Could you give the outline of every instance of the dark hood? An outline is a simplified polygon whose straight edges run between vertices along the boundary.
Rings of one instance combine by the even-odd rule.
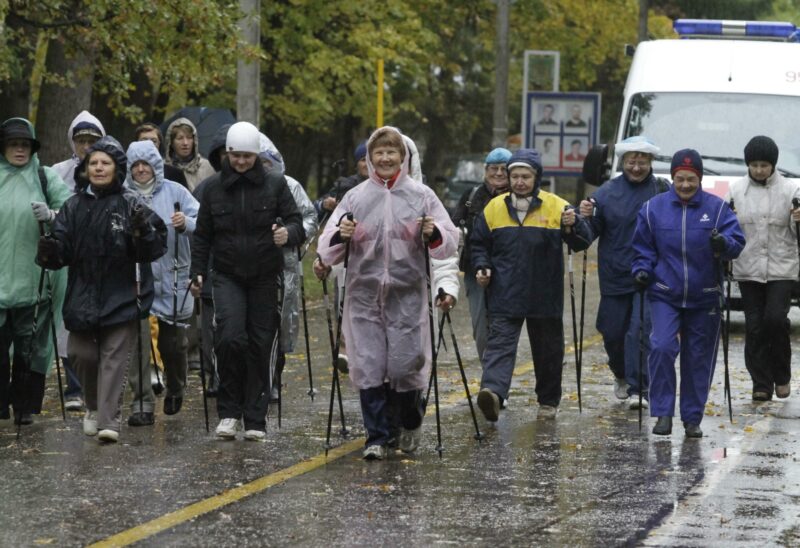
[[[228,131],[232,124],[225,124],[219,128],[212,139],[210,148],[209,150],[208,159],[215,171],[220,172],[222,168],[222,155],[225,150],[226,140]]]
[[[86,172],[87,163],[93,151],[101,151],[109,155],[113,160],[115,164],[115,179],[110,188],[104,191],[108,193],[120,192],[123,188],[127,172],[127,157],[121,145],[116,139],[111,136],[105,136],[91,146],[86,156],[76,169],[75,173],[76,187],[76,191],[85,191],[90,184]]]

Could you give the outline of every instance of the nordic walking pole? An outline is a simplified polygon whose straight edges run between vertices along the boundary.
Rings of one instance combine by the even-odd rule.
[[[141,314],[142,316],[141,299],[141,267],[138,261],[135,264],[135,282],[136,298],[137,346],[139,388],[138,392],[140,413],[143,413],[143,382],[144,384],[142,365],[143,356],[142,349]],[[134,228],[134,244],[137,249],[137,259],[138,257],[138,243],[141,235],[139,228]],[[142,207],[140,204],[136,204],[133,209],[134,216],[141,211]]]
[[[427,292],[429,328],[432,359],[431,375],[433,379],[435,409],[437,433],[437,445],[436,449],[441,460],[443,451],[441,432],[438,383],[436,345],[434,329],[433,306],[433,300],[430,267],[430,262],[429,243],[423,232],[426,216],[424,210],[421,215],[420,228],[420,236],[423,242],[425,262],[425,273]]]
[[[639,386],[638,397],[638,415],[639,431],[641,431],[642,425],[642,407],[644,354],[645,345],[644,340],[644,308],[645,304],[644,291],[642,288],[640,291],[640,312],[639,339],[639,366],[637,376],[637,381]]]
[[[299,247],[297,250],[298,260],[298,264],[300,271],[300,285],[301,307],[305,339],[306,357],[309,382],[309,386],[308,395],[310,396],[313,403],[316,390],[314,390],[312,369],[310,353],[310,346],[306,304],[304,288],[304,277],[302,263],[303,258]]]
[[[725,377],[724,382],[724,393],[728,400],[729,412],[729,418],[732,424],[732,411],[730,395],[729,356],[729,333],[727,330],[729,327],[729,310],[730,286],[728,285],[728,297],[724,304],[726,311],[726,319],[722,331],[723,360]],[[728,277],[726,262],[721,258],[720,253],[715,252],[714,256],[717,263],[720,287],[724,276]],[[722,309],[724,297],[720,293],[720,310]],[[712,230],[712,237],[719,235],[716,228]]]
[[[730,330],[730,312],[731,288],[733,276],[732,267],[732,262],[728,261],[726,270],[726,286],[725,321],[723,345],[725,394],[726,394],[730,422],[733,423],[732,404],[732,400],[729,369],[729,352]],[[735,207],[733,198],[731,198],[729,206],[731,210],[735,213]],[[800,200],[796,199],[792,201],[795,208],[800,205]],[[800,240],[799,238],[798,252],[800,253]],[[795,227],[800,229],[800,226]],[[796,205],[795,200],[798,202]],[[800,225],[800,223],[795,224]]]
[[[332,339],[332,364],[333,374],[327,428],[325,448],[326,457],[330,448],[330,440],[334,402],[337,390],[339,395],[339,401],[340,413],[342,424],[342,435],[346,435],[347,431],[344,417],[337,363],[341,340],[344,306],[349,259],[350,245],[350,238],[345,243],[344,264],[343,281],[344,281],[341,298],[339,302],[339,314],[337,324],[335,339]],[[331,323],[328,292],[327,289],[327,278],[322,280],[326,312],[328,318],[329,334],[331,331]],[[342,216],[352,222],[354,218],[351,211]],[[341,224],[341,217],[338,223]]]
[[[30,372],[32,364],[33,352],[33,346],[37,329],[39,308],[43,291],[46,268],[42,267],[39,280],[37,294],[37,299],[34,307],[32,333],[27,353],[27,364],[22,376],[23,408],[19,412],[19,416],[15,413],[15,422],[17,426],[16,439],[19,440],[22,426],[21,420],[27,409],[30,404],[30,398],[28,395],[28,386],[30,379]]]
[[[61,361],[58,350],[57,337],[55,325],[55,318],[53,309],[54,303],[54,293],[51,279],[48,272],[48,274],[46,274],[50,304],[49,316],[53,346],[55,353],[56,368],[58,385],[60,402],[62,414],[62,418],[65,422],[66,420],[63,385],[61,371]]]
[[[480,443],[484,437],[479,428],[473,404],[463,363],[458,346],[449,311],[443,314],[449,327],[452,343],[456,357],[469,406],[471,415],[476,432],[474,437]],[[443,289],[439,287],[439,298],[442,300],[446,297]]]
[[[437,357],[444,340],[443,330],[445,319],[443,314],[439,321],[439,335],[438,340],[436,346],[436,351]],[[433,375],[430,375],[425,400],[426,405],[429,400],[431,391],[433,384]],[[445,345],[445,351],[446,349],[446,343]]]
[[[277,276],[277,294],[276,317],[277,325],[270,352],[269,363],[269,368],[267,378],[266,397],[271,400],[271,389],[275,385],[277,377],[278,397],[277,403],[278,407],[278,429],[282,428],[282,389],[279,371],[277,366],[279,357],[282,351],[280,342],[281,336],[282,315],[285,295],[284,290],[284,280],[282,269]],[[281,217],[276,217],[274,224],[281,228],[286,226]],[[269,407],[267,407],[267,418],[269,414]]]
[[[580,358],[578,346],[578,334],[576,308],[573,260],[573,254],[571,248],[567,242],[568,266],[568,274],[570,293],[571,310],[573,334],[573,347],[575,355],[576,374],[579,406],[579,411],[582,412],[582,408],[580,384]],[[571,227],[565,227],[565,232],[568,233],[571,231]],[[564,211],[568,210],[570,206],[564,206]]]
[[[48,291],[48,296],[50,304],[49,309],[49,316],[51,331],[52,342],[55,355],[57,377],[60,403],[62,414],[62,419],[66,422],[64,395],[61,371],[61,360],[58,351],[57,335],[55,325],[54,302],[54,294],[52,282],[50,275],[45,273]],[[43,222],[39,222],[39,227],[40,237],[45,234]],[[44,272],[47,270],[43,268],[42,271]]]
[[[205,373],[205,365],[202,327],[198,332],[199,344],[198,346],[200,362],[200,372],[202,392],[203,403],[205,423],[205,427],[207,434],[209,431],[209,419],[207,397],[207,385]],[[202,319],[203,316],[203,309],[202,296],[198,299],[199,307],[199,314]]]

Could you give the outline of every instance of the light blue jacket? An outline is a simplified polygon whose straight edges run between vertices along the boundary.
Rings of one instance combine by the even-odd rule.
[[[140,192],[132,178],[132,166],[139,161],[144,161],[153,168],[155,175],[155,185],[152,195],[142,197],[149,207],[162,218],[168,229],[168,252],[151,264],[154,281],[154,299],[151,312],[160,319],[171,323],[175,314],[175,275],[177,265],[177,319],[181,321],[188,319],[193,311],[194,299],[186,296],[189,280],[189,267],[191,260],[191,236],[194,231],[199,208],[199,204],[189,191],[179,184],[164,178],[163,160],[152,141],[138,141],[130,144],[127,153],[128,174],[125,185],[134,191]],[[176,232],[171,221],[175,203],[180,203],[180,209],[186,217],[186,227],[183,233],[178,233],[177,245],[178,249],[177,264],[175,260]]]

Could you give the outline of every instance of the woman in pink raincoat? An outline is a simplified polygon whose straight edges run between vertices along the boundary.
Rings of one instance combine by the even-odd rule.
[[[419,445],[424,407],[422,400],[430,372],[431,358],[423,236],[428,240],[431,258],[445,259],[454,253],[458,242],[458,233],[442,204],[431,189],[413,180],[408,174],[410,155],[400,132],[389,126],[375,131],[367,143],[369,178],[346,194],[331,216],[336,222],[328,223],[319,241],[318,252],[324,266],[344,261],[346,242],[350,243],[342,328],[348,344],[351,380],[359,392],[367,438],[364,459],[385,459],[390,435],[388,407],[395,402],[400,410],[402,428],[398,447],[405,452],[412,452]],[[353,213],[353,222],[346,218],[347,213]]]

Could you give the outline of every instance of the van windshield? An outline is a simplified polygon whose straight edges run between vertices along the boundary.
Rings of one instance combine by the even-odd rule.
[[[779,148],[778,168],[790,177],[800,177],[800,144],[795,114],[800,106],[800,97],[729,93],[697,93],[660,92],[635,94],[632,98],[625,125],[625,137],[645,135],[660,147],[662,155],[654,163],[655,172],[669,172],[669,160],[675,151],[685,148],[697,149],[704,158],[704,167],[711,173],[740,176],[746,173],[743,156],[743,148],[754,135],[766,135],[775,140]]]

